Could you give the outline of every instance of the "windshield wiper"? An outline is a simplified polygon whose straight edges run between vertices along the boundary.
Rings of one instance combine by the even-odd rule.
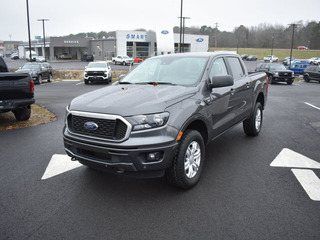
[[[130,82],[123,82],[119,81],[119,84],[133,84]]]
[[[141,82],[136,84],[148,84],[156,86],[159,85],[175,85],[175,84],[168,82]]]

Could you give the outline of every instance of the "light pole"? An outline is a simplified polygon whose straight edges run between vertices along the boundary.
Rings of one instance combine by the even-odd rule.
[[[184,41],[185,27],[185,19],[190,19],[190,17],[182,17],[183,19],[183,29],[182,27],[183,32],[182,36],[183,40],[182,41],[182,46],[183,44],[182,49],[183,49],[182,52],[184,52]]]
[[[32,61],[31,46],[30,30],[29,14],[29,11],[28,0],[26,0],[27,13],[27,17],[28,31],[29,48],[29,54],[30,62]]]
[[[43,55],[46,60],[45,51],[45,45],[46,47],[45,42],[45,28],[44,21],[49,21],[49,19],[38,19],[38,21],[42,21],[43,27],[43,38],[44,42]]]
[[[272,35],[272,44],[271,51],[271,55],[273,55],[273,51],[274,37],[274,32]]]
[[[179,51],[181,54],[181,50],[182,36],[182,18],[183,4],[183,0],[181,0],[181,5],[180,20],[180,41],[179,45],[180,43],[179,47]]]
[[[288,25],[292,26],[292,37],[291,46],[290,55],[289,68],[289,70],[291,66],[292,54],[293,47],[294,37],[294,30],[297,25],[298,24],[290,24]]]

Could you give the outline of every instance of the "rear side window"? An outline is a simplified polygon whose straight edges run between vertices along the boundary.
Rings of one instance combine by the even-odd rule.
[[[227,57],[227,59],[231,68],[232,74],[235,80],[242,78],[244,75],[244,71],[240,62],[238,58],[234,57]]]

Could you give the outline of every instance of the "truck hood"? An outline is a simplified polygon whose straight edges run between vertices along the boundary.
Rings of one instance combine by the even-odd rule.
[[[111,114],[125,116],[129,116],[162,112],[169,106],[174,104],[195,94],[196,90],[196,87],[175,86],[167,85],[159,85],[155,86],[151,85],[121,85],[119,84],[97,90],[80,96],[72,100],[69,110],[78,111]]]

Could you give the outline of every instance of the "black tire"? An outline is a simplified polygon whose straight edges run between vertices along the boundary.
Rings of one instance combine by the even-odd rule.
[[[14,114],[17,121],[25,121],[29,119],[31,115],[31,106],[29,105],[30,106],[25,106],[25,107],[14,110],[13,111]]]
[[[52,80],[52,74],[50,74],[48,80],[48,82],[51,82]]]
[[[89,80],[85,79],[84,82],[86,84],[90,83],[89,82]]]
[[[243,121],[243,127],[244,131],[247,136],[257,136],[260,132],[262,127],[263,119],[263,111],[262,106],[260,102],[257,102],[255,106],[254,111],[251,117]]]
[[[125,62],[122,63],[124,67],[126,64],[126,62]]]
[[[310,79],[308,75],[304,75],[304,81],[306,82],[310,82]]]
[[[167,169],[166,173],[166,177],[169,183],[183,189],[187,189],[191,188],[197,184],[200,178],[204,163],[205,157],[205,147],[203,139],[201,135],[198,131],[194,130],[187,130],[183,135],[181,139],[171,167]],[[189,155],[189,160],[187,156],[187,155]],[[189,165],[189,167],[186,166]]]
[[[116,61],[114,60],[113,59],[113,64],[116,65]]]
[[[38,77],[38,84],[41,84],[42,82],[42,76],[40,74]]]
[[[293,81],[288,81],[287,83],[288,85],[292,85]]]
[[[271,75],[269,75],[269,83],[271,84],[275,83],[273,81],[273,76]]]

